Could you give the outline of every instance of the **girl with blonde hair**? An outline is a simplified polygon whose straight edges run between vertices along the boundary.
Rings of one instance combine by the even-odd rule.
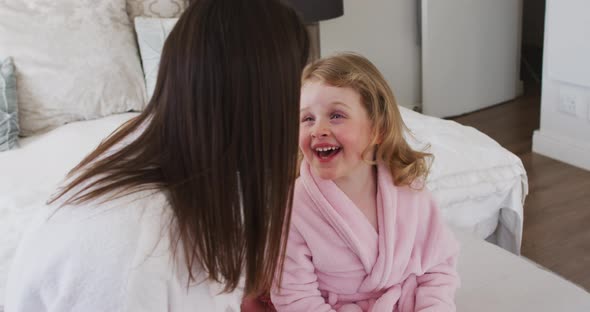
[[[303,73],[301,94],[299,147],[303,157],[299,177],[295,184],[292,215],[288,236],[284,269],[271,293],[273,303],[278,311],[455,311],[454,295],[460,281],[455,268],[459,247],[450,230],[445,226],[435,202],[424,186],[431,155],[411,148],[405,137],[408,132],[402,120],[392,92],[382,75],[372,63],[362,56],[348,53],[325,58],[308,65]]]

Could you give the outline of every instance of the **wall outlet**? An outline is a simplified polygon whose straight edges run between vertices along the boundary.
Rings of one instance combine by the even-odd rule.
[[[579,98],[576,94],[562,90],[562,92],[560,92],[559,104],[558,105],[558,110],[569,115],[573,116],[577,116],[577,112],[579,103],[580,102]]]
[[[582,119],[590,118],[590,96],[587,88],[566,84],[561,84],[559,90],[559,97],[557,105],[557,111],[575,117]]]

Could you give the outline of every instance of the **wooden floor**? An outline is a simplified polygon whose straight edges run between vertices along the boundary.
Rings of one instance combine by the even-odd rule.
[[[527,89],[525,95],[515,100],[473,113],[457,117],[451,119],[463,124],[475,127],[497,141],[506,148],[521,158],[526,169],[529,180],[529,193],[524,204],[524,227],[522,249],[522,255],[532,260],[589,290],[590,290],[590,171],[583,170],[532,152],[532,132],[539,128],[540,104],[540,88],[533,85]]]

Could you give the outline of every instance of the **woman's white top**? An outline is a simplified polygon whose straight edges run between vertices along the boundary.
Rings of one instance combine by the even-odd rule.
[[[161,312],[166,311],[239,311],[242,294],[241,288],[229,294],[221,293],[222,285],[208,280],[206,273],[199,269],[192,269],[198,281],[188,285],[188,273],[181,245],[177,251],[177,257],[173,257],[170,239],[170,231],[172,212],[165,191],[142,191],[104,202],[95,201],[75,206],[66,206],[58,209],[56,205],[43,207],[26,232],[16,253],[8,280],[5,307],[5,312],[40,312],[147,311]]]

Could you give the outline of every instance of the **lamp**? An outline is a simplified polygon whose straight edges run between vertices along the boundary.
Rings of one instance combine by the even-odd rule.
[[[343,15],[343,0],[286,0],[300,15],[307,25],[308,31],[310,35],[310,59],[314,60],[320,57],[320,42],[319,21],[335,18]]]

